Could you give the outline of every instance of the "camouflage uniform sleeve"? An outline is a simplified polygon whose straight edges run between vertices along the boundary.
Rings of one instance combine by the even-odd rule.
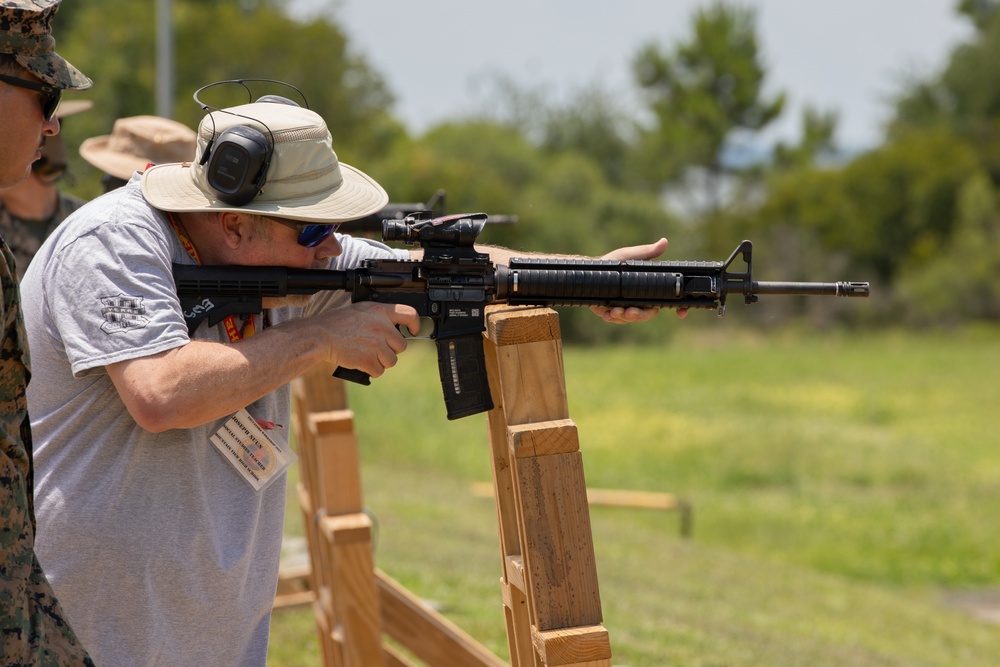
[[[26,339],[12,254],[4,241],[0,239],[0,323],[2,334],[0,341],[0,665],[93,666],[92,661],[72,631],[34,553],[35,524],[33,510],[33,491],[30,425],[25,394],[29,376]]]

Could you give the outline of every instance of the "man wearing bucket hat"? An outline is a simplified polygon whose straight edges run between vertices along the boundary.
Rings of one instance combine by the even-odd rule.
[[[36,528],[33,498],[32,440],[24,389],[29,377],[27,343],[13,255],[5,242],[0,238],[0,320],[3,326],[0,335],[0,665],[94,665],[69,625],[42,569],[35,552]],[[32,163],[40,157],[43,139],[57,135],[60,125],[54,114],[63,90],[88,88],[92,81],[55,53],[50,27],[58,0],[0,0],[0,188],[12,186],[28,176]]]
[[[191,161],[194,157],[196,142],[196,133],[185,125],[171,119],[148,115],[116,119],[110,134],[88,138],[80,145],[80,154],[86,161],[104,172],[103,185],[106,192],[124,185],[136,171],[142,171],[150,164],[173,163]]]
[[[61,128],[60,134],[45,138],[41,151],[41,157],[32,164],[29,176],[16,185],[0,190],[0,233],[7,242],[14,255],[19,278],[23,278],[24,272],[43,241],[68,215],[84,204],[85,200],[63,191],[59,186],[68,175],[68,156],[62,130],[66,118],[91,108],[94,104],[88,100],[62,100],[54,116],[59,120]]]
[[[269,466],[255,483],[243,474],[244,456],[222,445],[233,434],[290,422],[289,380],[324,361],[380,377],[407,345],[398,327],[419,330],[418,316],[410,306],[351,302],[348,293],[332,292],[269,303],[263,317],[231,317],[213,327],[203,324],[189,336],[172,277],[172,263],[279,265],[301,268],[351,268],[368,258],[410,255],[374,241],[334,234],[337,223],[379,212],[389,200],[382,187],[365,173],[338,160],[324,119],[308,109],[267,100],[210,112],[200,124],[193,162],[152,166],[123,187],[86,204],[44,244],[25,277],[26,317],[34,353],[30,397],[35,420],[38,512],[45,528],[39,548],[56,589],[94,658],[102,665],[264,665],[283,532],[285,477],[282,465]],[[281,426],[269,431],[279,464],[289,436]],[[640,259],[661,253],[662,242],[620,252]],[[619,321],[649,318],[645,311],[617,309],[607,317]]]

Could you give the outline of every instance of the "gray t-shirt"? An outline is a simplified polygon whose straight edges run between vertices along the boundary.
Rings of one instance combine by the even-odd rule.
[[[116,362],[148,356],[187,344],[189,338],[172,279],[171,263],[195,263],[180,244],[165,214],[150,208],[140,193],[137,176],[126,186],[90,202],[62,224],[40,249],[24,278],[22,293],[31,354],[31,376],[28,397],[34,440],[38,556],[78,636],[100,666],[179,665],[265,665],[270,615],[277,579],[286,495],[284,476],[260,492],[255,491],[209,442],[226,418],[194,428],[151,433],[136,425],[103,367]],[[288,385],[246,407],[254,418],[286,425],[269,433],[286,447],[291,414]],[[355,267],[364,257],[406,256],[406,252],[363,239],[341,238],[345,253],[331,262],[331,268]],[[314,298],[307,311],[347,305],[348,294],[330,292]],[[203,322],[194,337],[227,342],[223,324],[210,328]],[[268,311],[274,325],[309,312],[289,307]]]

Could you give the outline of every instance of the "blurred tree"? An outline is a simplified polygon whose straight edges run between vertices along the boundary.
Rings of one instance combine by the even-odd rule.
[[[976,30],[970,39],[954,49],[947,63],[938,74],[909,82],[897,99],[895,116],[890,126],[890,136],[895,142],[914,135],[949,134],[953,142],[974,158],[978,166],[955,186],[955,206],[951,212],[954,224],[949,235],[931,252],[917,254],[920,261],[909,261],[900,272],[898,302],[907,321],[923,324],[943,324],[975,319],[1000,320],[1000,292],[996,278],[1000,265],[1000,218],[997,201],[1000,184],[1000,82],[995,71],[1000,51],[1000,3],[995,0],[959,0],[958,11],[968,17]],[[952,156],[939,155],[939,160],[952,160]]]
[[[653,125],[641,133],[636,148],[637,171],[650,189],[658,191],[666,184],[677,181],[692,169],[704,170],[705,206],[709,213],[722,209],[725,177],[740,170],[726,161],[726,151],[740,134],[759,132],[776,119],[784,109],[784,93],[765,100],[762,90],[766,73],[760,56],[755,29],[756,16],[753,10],[717,2],[694,13],[692,38],[668,51],[651,42],[640,50],[633,63],[635,79],[644,93],[653,116]]]
[[[966,15],[978,29],[982,30],[986,28],[996,15],[1000,4],[997,0],[959,0],[956,8],[958,13]]]
[[[551,99],[551,89],[545,86],[531,87],[520,83],[503,74],[484,76],[479,86],[483,100],[475,117],[516,129],[531,142],[549,153],[576,151],[586,154],[596,162],[610,183],[620,186],[628,186],[627,162],[636,134],[634,114],[622,108],[618,98],[597,85],[590,85],[569,93],[562,102]]]
[[[769,195],[756,214],[755,230],[789,227],[807,230],[829,251],[846,252],[851,258],[849,269],[874,273],[883,289],[892,283],[898,271],[907,264],[926,261],[948,242],[956,218],[958,191],[978,168],[973,150],[946,130],[909,133],[880,148],[859,156],[842,168],[809,167],[773,174],[768,184]]]
[[[778,141],[773,156],[773,163],[775,167],[783,169],[806,166],[826,157],[833,156],[836,152],[835,134],[839,115],[833,111],[823,111],[807,106],[802,113],[802,134],[799,143],[795,145]]]
[[[907,81],[896,101],[895,115],[890,125],[890,137],[925,128],[947,127],[961,140],[973,146],[995,185],[1000,185],[1000,77],[996,77],[996,64],[1000,59],[1000,15],[997,11],[998,2],[986,0],[964,0],[959,5],[960,10],[971,19],[977,30],[968,42],[958,45],[939,74]]]
[[[956,230],[945,246],[925,262],[908,265],[900,277],[899,304],[906,321],[919,325],[953,325],[972,319],[1000,320],[1000,248],[1000,210],[997,199],[997,192],[984,172],[977,172],[969,177],[960,189]]]
[[[615,97],[597,88],[590,88],[579,92],[564,105],[550,109],[544,116],[541,140],[542,148],[550,152],[574,151],[590,156],[600,168],[609,183],[616,186],[629,187],[628,159],[634,141],[635,125],[628,114],[619,108]]]
[[[405,132],[388,111],[393,100],[381,77],[360,57],[350,51],[347,36],[330,18],[320,17],[298,22],[285,13],[282,2],[245,2],[190,0],[174,0],[176,119],[195,128],[204,114],[191,97],[195,90],[206,84],[226,79],[263,78],[289,82],[302,90],[310,106],[327,119],[339,154],[345,161],[362,163],[375,154],[384,154]],[[79,3],[68,16],[69,27],[60,40],[60,52],[95,80],[94,88],[78,95],[95,101],[94,109],[75,118],[67,138],[75,146],[86,137],[109,132],[116,117],[155,113],[155,14],[150,4],[119,0],[104,0],[100,3]],[[212,88],[201,97],[203,102],[218,107],[249,102],[248,93],[240,86]],[[253,98],[269,92],[296,99],[294,92],[268,84],[251,84]],[[101,48],[93,48],[95,34],[100,36]]]
[[[773,164],[762,179],[761,203],[730,212],[712,224],[714,229],[740,229],[769,248],[757,261],[757,274],[808,280],[827,275],[850,274],[871,280],[888,319],[927,323],[974,318],[996,319],[1000,310],[995,278],[1000,258],[996,242],[999,229],[996,188],[1000,182],[1000,81],[993,72],[1000,53],[1000,3],[986,0],[962,0],[957,9],[972,20],[977,30],[967,42],[956,46],[941,73],[904,82],[883,144],[840,165],[822,158],[834,148],[835,115],[806,109],[802,141],[797,146],[777,145]]]
[[[468,121],[442,124],[395,153],[387,160],[374,162],[370,171],[397,201],[425,201],[440,187],[447,191],[448,212],[478,211],[519,216],[516,226],[487,226],[482,240],[529,250],[598,255],[610,249],[609,242],[626,245],[652,242],[676,226],[653,196],[613,187],[607,180],[598,162],[582,152],[571,150],[547,151],[533,144],[516,128],[485,121]],[[610,242],[606,231],[614,229]]]
[[[367,171],[386,188],[393,202],[426,202],[438,189],[445,189],[447,196],[447,209],[449,213],[480,211],[495,214],[523,213],[528,215],[533,203],[525,200],[523,194],[529,183],[538,178],[542,167],[539,152],[515,129],[483,121],[466,121],[444,124],[434,128],[418,140],[398,143],[393,152],[371,162]]]

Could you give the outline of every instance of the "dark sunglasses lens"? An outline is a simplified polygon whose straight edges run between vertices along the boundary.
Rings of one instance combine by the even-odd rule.
[[[57,89],[55,93],[42,93],[42,104],[43,114],[46,120],[51,120],[55,114],[61,98],[61,90]]]
[[[308,247],[314,247],[318,245],[328,238],[336,229],[338,225],[305,225],[302,229],[298,237],[298,243],[303,246]]]

